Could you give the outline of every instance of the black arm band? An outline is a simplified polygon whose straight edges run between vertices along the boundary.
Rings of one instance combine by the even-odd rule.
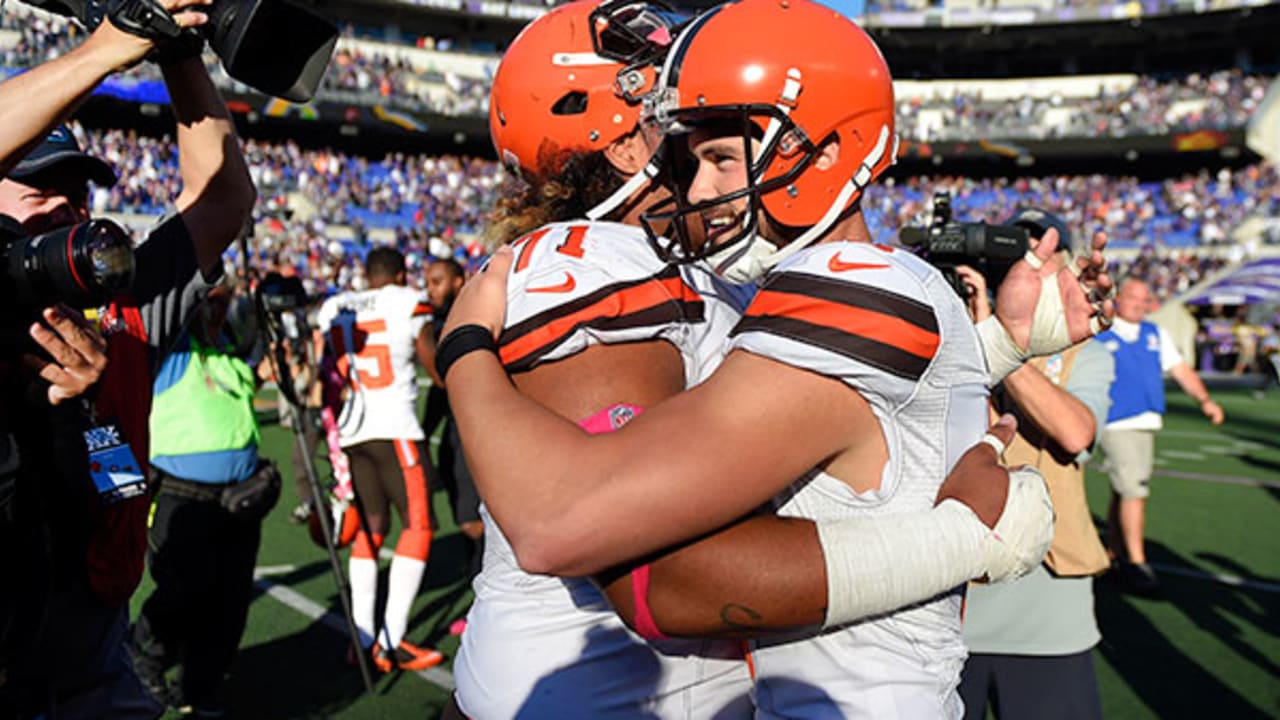
[[[443,381],[454,363],[466,355],[474,351],[487,351],[497,354],[498,347],[489,329],[477,324],[468,324],[456,328],[444,337],[437,348],[435,360],[438,375]]]

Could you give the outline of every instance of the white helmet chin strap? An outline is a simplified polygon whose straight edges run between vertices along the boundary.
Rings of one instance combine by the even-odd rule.
[[[606,199],[589,210],[585,213],[586,219],[594,222],[608,215],[620,206],[644,185],[652,181],[659,173],[660,156],[656,153],[642,170],[634,175]]]
[[[757,280],[777,265],[822,237],[838,219],[855,193],[864,189],[873,180],[873,170],[883,157],[892,136],[891,162],[897,162],[899,139],[897,135],[891,133],[887,125],[882,125],[877,143],[863,159],[853,176],[842,188],[820,220],[786,246],[778,248],[755,232],[746,242],[738,243],[708,257],[716,273],[730,282],[741,283]]]

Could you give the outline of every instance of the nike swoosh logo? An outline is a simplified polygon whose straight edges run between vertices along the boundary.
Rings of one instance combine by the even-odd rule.
[[[828,266],[832,272],[843,272],[853,270],[882,269],[889,268],[888,264],[877,263],[845,262],[840,259],[840,255],[839,251],[830,258]]]
[[[565,281],[559,284],[534,288],[528,288],[527,292],[534,293],[565,293],[573,291],[576,287],[576,281],[574,277],[571,273],[565,272]]]

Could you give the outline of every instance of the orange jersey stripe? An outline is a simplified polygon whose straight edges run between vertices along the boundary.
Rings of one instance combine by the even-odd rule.
[[[600,319],[622,317],[652,309],[689,296],[692,292],[679,277],[653,278],[635,285],[621,288],[582,308],[551,319],[542,325],[503,344],[500,350],[500,358],[505,366],[556,343],[580,327]]]
[[[765,290],[759,292],[747,310],[747,315],[760,317],[775,316],[797,319],[815,325],[837,329],[849,334],[870,339],[928,360],[933,357],[940,343],[940,335],[894,316],[813,297]]]

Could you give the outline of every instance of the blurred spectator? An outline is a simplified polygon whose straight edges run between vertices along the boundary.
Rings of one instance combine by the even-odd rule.
[[[1154,435],[1162,428],[1165,409],[1163,374],[1168,372],[1187,393],[1198,402],[1201,411],[1215,426],[1224,422],[1223,410],[1210,396],[1199,376],[1181,357],[1167,332],[1145,319],[1152,300],[1149,285],[1135,276],[1121,283],[1116,300],[1116,315],[1112,329],[1098,335],[1096,341],[1111,351],[1115,359],[1115,379],[1111,388],[1111,405],[1102,439],[1113,490],[1107,525],[1107,539],[1112,555],[1118,562],[1118,577],[1121,587],[1131,592],[1150,595],[1158,592],[1158,579],[1146,559],[1144,538],[1145,506],[1154,459]]]

